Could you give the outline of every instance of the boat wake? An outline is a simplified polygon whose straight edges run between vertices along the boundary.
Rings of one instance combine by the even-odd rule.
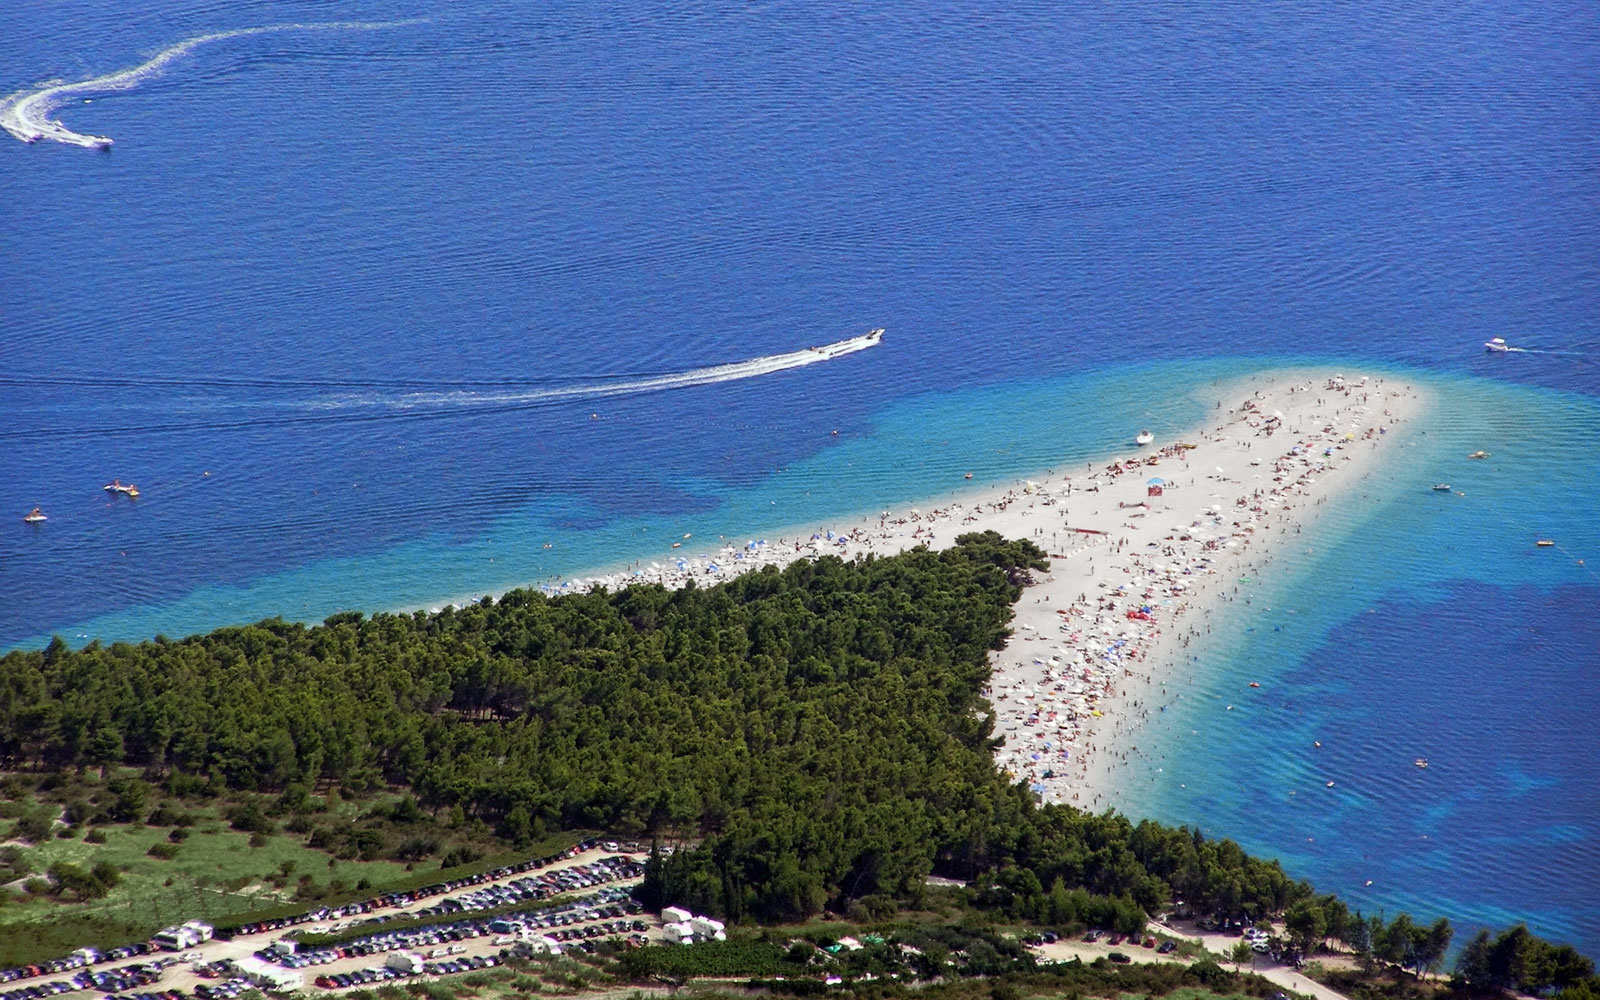
[[[49,116],[75,95],[128,90],[162,72],[170,63],[206,43],[253,35],[290,31],[325,30],[373,30],[409,24],[416,21],[374,22],[333,22],[292,23],[214,32],[185,40],[170,46],[139,66],[81,82],[48,81],[37,90],[15,94],[0,102],[0,127],[18,139],[28,143],[47,140],[90,148],[108,149],[114,141],[109,138],[75,132]]]
[[[298,400],[245,400],[233,397],[220,404],[227,409],[254,411],[249,416],[230,418],[214,411],[211,417],[181,422],[130,423],[91,427],[46,427],[0,431],[0,440],[16,437],[98,437],[169,432],[210,431],[405,419],[424,419],[523,410],[571,402],[687,388],[754,378],[817,364],[864,351],[880,344],[884,330],[878,329],[863,335],[807,349],[681,371],[576,381],[560,384],[497,383],[483,389],[459,388],[406,391],[368,391]],[[328,383],[288,380],[253,379],[212,384],[225,390],[246,388],[290,391],[327,387]],[[99,384],[95,379],[33,379],[34,384],[80,387]],[[140,407],[148,412],[153,402],[146,396]],[[260,412],[267,407],[280,411],[274,415]]]
[[[495,407],[556,401],[600,398],[698,386],[751,378],[815,364],[869,349],[880,342],[883,330],[879,329],[864,335],[803,350],[678,372],[612,380],[599,380],[554,387],[503,390],[491,392],[477,391],[420,392],[344,397],[314,404],[329,409],[376,406],[394,409],[454,407]]]

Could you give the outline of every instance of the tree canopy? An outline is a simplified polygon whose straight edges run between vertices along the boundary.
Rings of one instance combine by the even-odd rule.
[[[1229,840],[1204,838],[1198,831],[1038,802],[994,767],[994,716],[982,693],[1028,573],[1049,567],[1039,548],[990,533],[964,535],[953,548],[848,562],[832,557],[761,569],[709,587],[642,586],[557,596],[524,590],[431,614],[336,615],[317,627],[272,620],[183,639],[71,649],[65,642],[0,657],[0,768],[48,771],[135,766],[173,791],[202,788],[268,792],[299,800],[318,787],[410,789],[401,807],[484,822],[513,844],[571,828],[653,837],[676,848],[652,858],[646,893],[733,919],[790,920],[859,904],[871,911],[916,894],[930,872],[974,880],[977,903],[1036,921],[1128,926],[1176,901],[1215,915],[1260,917],[1287,912],[1290,940],[1304,949],[1336,936],[1393,963],[1434,969],[1450,943],[1449,926],[1372,925]],[[124,777],[108,783],[117,816],[136,821],[147,806],[144,784]],[[59,883],[81,894],[95,891],[94,878],[65,870]],[[257,822],[248,802],[229,817],[242,830]]]

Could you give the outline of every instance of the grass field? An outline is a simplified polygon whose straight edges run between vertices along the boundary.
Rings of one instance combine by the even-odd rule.
[[[328,850],[309,847],[310,834],[288,831],[291,815],[280,814],[271,821],[277,832],[255,835],[232,828],[225,814],[253,798],[247,794],[217,799],[182,799],[154,789],[141,813],[166,816],[158,825],[100,823],[92,827],[104,843],[86,842],[87,824],[68,829],[57,822],[55,832],[71,834],[8,844],[21,852],[23,862],[14,868],[41,880],[52,865],[64,861],[86,869],[103,862],[119,870],[119,881],[104,898],[78,901],[73,893],[32,895],[0,888],[0,969],[62,956],[83,945],[103,947],[144,939],[162,927],[197,917],[217,924],[304,912],[324,901],[331,905],[428,883],[562,850],[586,836],[585,830],[551,834],[516,850],[494,840],[488,828],[442,826],[426,815],[395,823],[385,817],[402,795],[398,790],[377,790],[350,800],[332,793],[309,800],[306,815],[317,829],[369,829],[381,831],[389,848],[417,835],[438,843],[435,852],[412,863],[390,859],[363,860],[338,858]],[[25,811],[54,813],[68,800],[102,805],[109,798],[92,772],[45,796],[7,777],[9,798],[0,795],[0,832]],[[447,872],[441,870],[441,857],[455,847],[474,849]],[[176,850],[170,860],[150,855],[151,846]],[[177,828],[187,835],[177,844],[169,839]],[[253,797],[258,804],[270,803],[270,797]]]
[[[213,919],[290,901],[299,876],[308,875],[321,886],[336,878],[351,888],[365,878],[375,885],[392,882],[407,872],[403,864],[387,861],[335,861],[323,852],[304,847],[304,836],[282,834],[266,837],[263,846],[250,847],[250,835],[229,829],[223,821],[200,811],[198,821],[171,861],[148,856],[150,846],[167,843],[168,829],[137,826],[101,827],[106,843],[88,844],[80,838],[48,840],[24,849],[31,869],[40,873],[59,860],[87,866],[105,860],[122,871],[121,881],[102,899],[83,902],[61,902],[48,896],[15,898],[0,907],[0,967],[39,957],[42,942],[51,941],[47,955],[61,955],[82,944],[104,942],[103,935],[124,927],[137,938],[160,926],[192,918]],[[280,875],[285,865],[292,865],[285,889],[276,889],[267,878]]]

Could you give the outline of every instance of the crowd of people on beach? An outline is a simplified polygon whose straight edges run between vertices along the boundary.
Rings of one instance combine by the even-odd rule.
[[[1107,492],[1092,516],[1114,508],[1121,523],[1111,530],[1072,529],[1081,520],[1064,509],[1047,534],[1055,548],[1052,578],[1080,591],[1044,621],[1023,613],[1010,646],[997,656],[989,694],[1004,741],[997,755],[1000,765],[1043,799],[1093,807],[1109,806],[1108,781],[1131,761],[1151,765],[1134,742],[1145,720],[1183,697],[1171,687],[1182,679],[1175,671],[1191,643],[1211,632],[1200,602],[1232,599],[1222,582],[1256,575],[1265,561],[1260,542],[1271,533],[1297,533],[1307,503],[1327,500],[1319,484],[1356,457],[1357,448],[1386,434],[1397,418],[1387,408],[1372,409],[1377,385],[1334,377],[1308,413],[1297,414],[1291,430],[1281,410],[1268,413],[1255,395],[1236,408],[1193,449],[1177,445],[1113,464],[1079,485]],[[1212,461],[1218,445],[1230,456],[1248,455],[1247,465],[1198,473],[1196,456]],[[1169,469],[1171,460],[1179,463],[1178,481],[1140,480],[1139,471],[1154,465]],[[1035,598],[1035,605],[1061,600],[1058,587]],[[1071,477],[1052,485],[1061,499],[1071,494]],[[1255,452],[1281,434],[1273,458]],[[1291,393],[1310,393],[1315,383],[1291,385]],[[1197,502],[1185,499],[1197,487],[1208,490]]]

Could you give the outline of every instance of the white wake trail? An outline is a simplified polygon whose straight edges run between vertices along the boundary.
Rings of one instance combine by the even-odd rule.
[[[476,392],[414,393],[397,396],[344,398],[319,404],[324,408],[362,407],[380,406],[396,408],[509,405],[556,400],[598,398],[696,386],[751,378],[815,364],[871,348],[880,344],[884,330],[878,329],[860,336],[798,351],[678,372],[635,379],[573,385],[535,390],[483,393]]]
[[[110,148],[111,138],[74,132],[58,120],[52,120],[48,117],[74,95],[128,90],[158,74],[170,63],[205,43],[253,35],[289,31],[318,30],[373,30],[409,24],[416,21],[390,22],[329,22],[295,23],[229,30],[202,35],[174,44],[139,66],[81,82],[67,83],[48,81],[37,90],[12,95],[0,103],[0,127],[18,139],[28,143],[47,140],[90,148]]]

